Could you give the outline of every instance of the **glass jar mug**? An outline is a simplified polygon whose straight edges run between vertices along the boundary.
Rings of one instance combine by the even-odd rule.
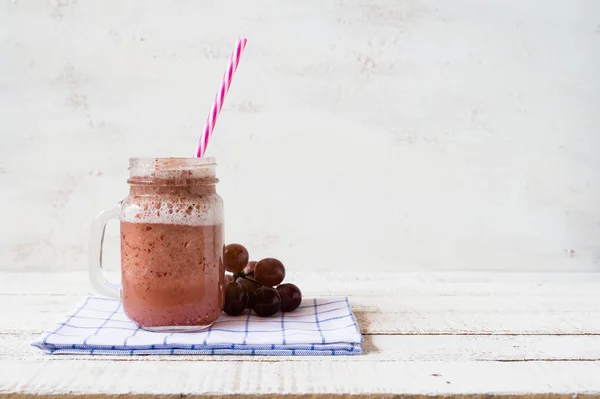
[[[152,331],[194,331],[209,327],[222,313],[224,301],[223,289],[224,281],[223,250],[223,201],[216,191],[215,158],[131,158],[129,168],[129,196],[113,209],[108,209],[99,215],[92,226],[89,266],[92,285],[101,294],[121,300],[125,314],[141,328]],[[102,245],[106,223],[117,216],[120,222],[121,262],[122,286],[115,286],[106,280],[102,271]]]

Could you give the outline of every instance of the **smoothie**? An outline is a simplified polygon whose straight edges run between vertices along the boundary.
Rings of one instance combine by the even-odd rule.
[[[221,313],[223,296],[221,291],[223,283],[222,249],[223,245],[221,225],[195,226],[121,222],[122,285],[123,284],[122,298],[124,309],[129,318],[139,325],[147,327],[172,326],[206,326],[215,321]]]

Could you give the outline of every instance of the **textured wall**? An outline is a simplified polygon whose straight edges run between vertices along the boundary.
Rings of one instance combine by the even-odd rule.
[[[0,269],[84,269],[88,228],[95,213],[126,195],[126,169],[128,156],[191,156],[236,36],[244,34],[250,39],[208,152],[219,159],[220,192],[226,201],[227,240],[247,243],[255,256],[276,255],[296,269],[417,269],[600,270],[600,112],[600,1],[467,0],[229,1],[13,0],[0,4]],[[119,256],[112,248],[108,257],[114,266]],[[115,224],[109,245],[116,245]]]

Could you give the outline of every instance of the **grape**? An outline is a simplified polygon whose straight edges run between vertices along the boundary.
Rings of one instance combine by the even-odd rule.
[[[266,258],[261,260],[255,265],[254,272],[254,279],[261,284],[269,286],[275,286],[280,284],[284,280],[285,276],[285,268],[283,264],[278,260],[274,258]]]
[[[253,311],[259,316],[264,317],[268,317],[273,315],[279,311],[281,306],[281,300],[278,291],[271,287],[263,286],[256,290],[255,293]]]
[[[244,278],[242,278],[238,279],[238,281],[242,286],[245,290],[248,295],[248,300],[247,307],[248,309],[252,309],[254,304],[254,300],[255,292],[260,286],[260,285],[252,281],[248,280]]]
[[[280,296],[281,300],[281,312],[289,312],[294,310],[298,308],[302,300],[302,296],[301,292],[297,286],[290,283],[279,285],[276,289]]]
[[[256,263],[258,262],[254,261],[250,261],[244,269],[243,272],[246,275],[253,275]]]
[[[246,308],[248,300],[248,295],[242,286],[237,281],[226,283],[224,288],[225,294],[225,301],[224,310],[228,315],[234,316],[238,315],[243,312]]]
[[[247,249],[243,246],[239,244],[228,244],[224,249],[224,265],[226,270],[232,273],[237,273],[241,272],[248,263],[249,255]]]

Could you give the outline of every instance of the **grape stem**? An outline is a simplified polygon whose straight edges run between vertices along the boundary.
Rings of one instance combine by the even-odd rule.
[[[250,281],[260,286],[264,286],[255,280],[248,277],[246,277],[250,274],[247,274],[247,275],[242,273],[236,277],[242,278],[246,280]]]

